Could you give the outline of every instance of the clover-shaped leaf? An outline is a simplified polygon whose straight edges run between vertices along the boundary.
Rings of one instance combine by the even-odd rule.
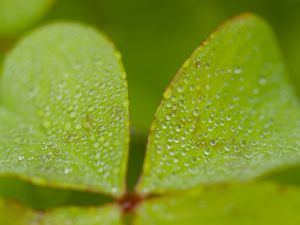
[[[55,0],[25,0],[27,1],[19,0],[0,0],[0,37],[3,36],[5,37],[14,35],[25,29],[42,17],[48,10],[54,1]]]
[[[192,55],[184,64],[171,84],[164,93],[164,99],[157,111],[151,130],[148,145],[143,177],[139,187],[142,192],[162,192],[170,190],[186,189],[201,184],[207,184],[245,180],[256,177],[273,169],[299,161],[300,155],[300,108],[291,86],[287,80],[287,74],[272,33],[266,23],[259,18],[246,14],[223,25],[199,48]]]
[[[1,86],[0,131],[0,170],[1,174],[18,176],[38,184],[62,187],[66,187],[103,192],[108,194],[119,195],[124,191],[128,144],[128,107],[127,84],[125,80],[125,73],[120,62],[120,56],[109,42],[101,35],[91,28],[72,24],[54,24],[40,29],[21,41],[18,45],[9,55],[5,61]]]

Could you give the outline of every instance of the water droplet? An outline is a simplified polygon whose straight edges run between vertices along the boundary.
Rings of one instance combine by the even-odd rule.
[[[267,82],[266,78],[260,78],[259,81],[260,86],[261,85],[265,85]]]
[[[193,110],[193,112],[192,112],[195,117],[197,117],[199,115],[199,111],[197,110]]]
[[[231,151],[230,150],[230,146],[231,148],[230,144],[226,144],[224,147],[224,150],[227,152]]]
[[[171,120],[172,117],[168,114],[168,116],[167,114],[165,118],[167,119],[165,120],[169,120],[167,121]]]
[[[24,156],[23,155],[19,155],[21,156],[18,156],[18,160],[20,161],[24,160]]]
[[[253,94],[258,94],[259,93],[259,89],[255,88],[254,90],[253,88]]]
[[[208,70],[210,69],[210,64],[209,63],[205,63],[205,69]]]
[[[99,142],[95,142],[93,145],[94,148],[98,148],[100,146]]]
[[[64,174],[69,174],[71,171],[71,169],[67,167],[67,168],[64,169]]]
[[[95,159],[100,159],[101,154],[99,153],[101,152],[97,152],[95,156]]]
[[[234,73],[237,74],[241,74],[243,72],[242,68],[238,67],[235,67],[233,70]]]
[[[177,89],[178,92],[181,93],[182,93],[184,89],[183,88],[182,86],[178,86]]]
[[[211,154],[211,150],[209,149],[205,149],[204,151],[204,155],[207,156],[209,156]]]
[[[210,143],[211,146],[215,146],[216,144],[216,140],[211,140]]]

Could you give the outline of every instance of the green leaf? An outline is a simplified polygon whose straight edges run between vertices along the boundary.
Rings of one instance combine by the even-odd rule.
[[[122,194],[125,188],[125,178],[129,137],[128,100],[126,76],[120,61],[120,56],[108,40],[92,28],[74,24],[55,24],[41,28],[20,42],[16,48],[9,54],[5,62],[1,86],[0,131],[0,175],[6,174],[20,177],[40,185],[44,185],[88,190],[116,195]]]
[[[0,5],[0,36],[9,36],[14,35],[22,31],[31,25],[39,20],[48,11],[54,0],[29,0],[25,1],[21,0],[1,0]]]
[[[180,193],[157,199],[150,200],[144,203],[138,210],[135,225],[146,225],[150,224],[163,225],[180,225],[184,224],[195,225],[201,224],[212,225],[250,225],[254,224],[259,225],[278,225],[287,224],[291,225],[300,223],[300,215],[299,217],[300,204],[299,200],[300,196],[300,189],[289,187],[282,187],[269,183],[263,183],[261,184],[217,185],[212,187],[200,188],[179,194]]]
[[[287,74],[272,33],[268,25],[258,17],[249,14],[245,14],[226,23],[221,27],[199,48],[191,56],[184,64],[171,84],[164,93],[164,98],[156,113],[149,137],[144,170],[138,189],[145,193],[185,189],[202,184],[247,180],[279,167],[290,165],[300,160],[300,110],[299,103],[287,78]]]
[[[15,203],[9,201],[1,200],[0,198],[0,224],[11,225],[73,225],[95,225],[99,224],[104,225],[121,225],[121,219],[120,210],[114,205],[108,205],[104,207],[100,208],[77,208],[75,207],[61,208],[44,212],[35,211],[21,206]]]

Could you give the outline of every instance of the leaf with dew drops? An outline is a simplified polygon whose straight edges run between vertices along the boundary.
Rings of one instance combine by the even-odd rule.
[[[25,0],[27,1],[21,0],[0,0],[0,37],[3,37],[15,35],[27,28],[40,19],[43,15],[47,13],[54,1],[55,0]]]
[[[171,84],[164,93],[164,97],[157,111],[151,128],[142,178],[137,189],[145,193],[187,189],[200,185],[206,185],[221,182],[244,181],[258,176],[279,167],[284,167],[300,161],[300,105],[287,78],[287,73],[272,32],[267,24],[260,18],[250,14],[246,14],[225,23],[205,42],[192,55],[184,64]]]
[[[261,225],[278,225],[285,224],[292,225],[300,223],[300,215],[299,217],[300,204],[299,200],[300,196],[299,188],[291,187],[281,187],[273,183],[246,183],[246,184],[216,185],[204,188],[197,188],[192,190],[171,194],[161,198],[153,199],[141,205],[138,210],[135,225],[183,225],[181,224],[196,225],[202,224],[211,225],[250,225],[254,224]]]
[[[127,86],[124,69],[120,61],[120,55],[106,38],[92,28],[80,25],[65,23],[59,23],[46,26],[39,29],[21,41],[5,60],[1,85],[0,132],[0,175],[7,175],[16,176],[40,185],[87,190],[120,196],[125,190],[125,178],[129,137],[128,99]]]
[[[49,210],[42,212],[37,211],[27,208],[21,206],[13,202],[6,200],[0,199],[0,224],[11,225],[74,225],[95,225],[99,224],[104,225],[121,225],[121,217],[119,209],[116,205],[109,205],[99,208],[92,208],[94,207],[86,208],[68,207]]]

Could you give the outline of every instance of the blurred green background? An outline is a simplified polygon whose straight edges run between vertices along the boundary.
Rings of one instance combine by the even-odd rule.
[[[300,6],[300,0],[211,0],[207,1],[201,0],[52,0],[29,0],[33,3],[39,1],[45,1],[48,9],[44,8],[31,17],[32,9],[25,13],[20,13],[27,7],[19,7],[16,12],[10,9],[14,16],[6,18],[10,23],[9,18],[24,20],[22,16],[30,18],[30,23],[15,24],[15,30],[5,34],[0,32],[0,61],[19,38],[31,30],[43,24],[55,21],[71,21],[93,25],[110,37],[123,56],[123,61],[127,72],[129,87],[131,122],[134,136],[131,149],[143,149],[148,131],[156,109],[159,104],[163,92],[185,60],[216,27],[226,19],[244,12],[253,12],[265,18],[272,26],[276,34],[293,83],[299,95],[300,93]],[[143,154],[139,153],[135,158],[130,160],[130,171],[136,171],[134,176],[129,183],[133,185],[139,173],[138,167],[142,165]],[[20,0],[0,0],[0,27],[5,4],[27,2]],[[11,181],[12,184],[20,181]],[[0,193],[1,191],[1,179],[0,181]]]

